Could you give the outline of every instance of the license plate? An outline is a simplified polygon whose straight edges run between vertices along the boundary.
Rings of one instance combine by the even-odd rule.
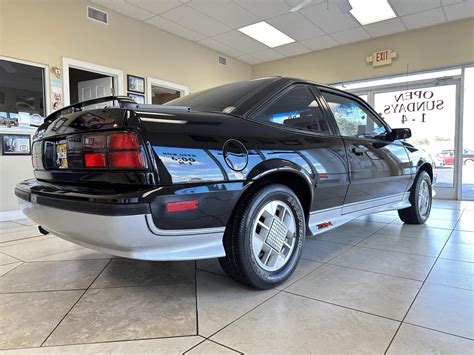
[[[57,153],[56,161],[56,165],[61,169],[66,169],[68,168],[67,151],[67,144],[65,143],[60,143],[62,144],[57,144],[56,149],[56,155]]]

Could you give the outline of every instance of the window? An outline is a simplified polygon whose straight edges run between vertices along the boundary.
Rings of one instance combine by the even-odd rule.
[[[263,121],[280,124],[299,129],[307,130],[324,133],[330,133],[328,122],[314,96],[307,85],[298,85],[293,87],[272,103],[262,112],[257,115],[256,119]]]
[[[0,59],[0,129],[7,128],[38,126],[42,123],[45,115],[45,89],[44,69],[36,66]]]
[[[277,79],[274,78],[266,78],[262,79],[257,79],[249,81],[244,81],[232,83],[201,91],[170,101],[166,102],[166,105],[185,106],[190,106],[193,110],[204,111],[230,112],[243,101],[263,89]]]
[[[322,95],[327,102],[334,116],[340,131],[341,135],[363,138],[377,138],[381,139],[385,138],[386,132],[385,128],[375,116],[365,107],[361,104],[349,98],[342,96],[326,92],[322,92]]]

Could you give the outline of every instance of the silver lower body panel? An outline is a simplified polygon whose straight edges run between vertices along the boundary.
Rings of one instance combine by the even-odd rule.
[[[310,215],[308,225],[310,231],[312,235],[316,235],[338,227],[356,218],[366,215],[379,212],[403,209],[411,206],[409,200],[410,192],[404,193],[355,203],[347,204],[343,206],[312,212]],[[324,224],[323,229],[318,226],[322,224]]]
[[[219,228],[196,230],[183,230],[181,234],[177,230],[171,231],[160,230],[153,225],[148,224],[152,221],[151,215],[108,216],[63,210],[37,204],[18,199],[20,207],[24,214],[50,232],[68,241],[105,253],[117,256],[134,259],[163,261],[172,260],[190,260],[214,258],[225,256],[222,240],[225,228]]]

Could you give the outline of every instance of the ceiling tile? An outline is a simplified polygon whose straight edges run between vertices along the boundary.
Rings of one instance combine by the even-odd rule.
[[[333,47],[338,46],[338,44],[335,40],[330,37],[326,35],[324,36],[318,37],[306,40],[301,42],[303,45],[311,49],[312,50],[318,50]]]
[[[284,0],[234,0],[238,5],[250,11],[256,15],[261,19],[266,19],[270,18],[275,17],[288,12],[292,7]]]
[[[334,0],[328,3],[323,3],[313,6],[303,8],[300,12],[325,32],[330,34],[331,33],[337,32],[361,26],[349,13],[342,13]]]
[[[402,16],[432,9],[436,8],[441,6],[441,0],[389,0],[390,4],[398,16]]]
[[[452,21],[459,20],[465,18],[474,17],[474,2],[470,1],[465,2],[444,7],[444,10],[446,14],[448,21]]]
[[[404,23],[408,29],[414,29],[418,28],[425,27],[445,22],[447,21],[442,8],[435,9],[426,11],[414,14],[403,16],[401,19]]]
[[[158,0],[160,1],[152,0],[124,0],[129,3],[156,14],[160,14],[182,5],[182,3],[178,0]]]
[[[315,25],[304,16],[297,12],[293,12],[282,15],[278,17],[267,20],[267,22],[286,34],[296,40],[302,40],[324,35],[324,32]]]
[[[210,17],[205,15],[194,9],[187,6],[181,6],[165,13],[161,15],[163,17],[176,23],[185,24],[187,28],[199,33],[203,34],[207,36],[213,36],[231,30],[231,28],[218,21],[215,20]]]
[[[285,56],[293,56],[302,54],[310,52],[311,50],[300,43],[298,42],[294,42],[296,43],[292,43],[274,48],[276,51],[284,55]]]
[[[391,19],[375,23],[364,26],[365,30],[373,37],[383,36],[404,31],[406,28],[402,21],[398,18]]]
[[[197,41],[205,38],[205,36],[201,34],[186,28],[173,22],[159,16],[156,16],[146,21],[148,23],[163,30],[192,41]]]
[[[232,47],[236,48],[245,54],[249,54],[253,52],[262,51],[269,48],[268,47],[236,30],[231,31],[212,37],[216,40],[224,44],[231,43]]]
[[[252,53],[252,57],[253,56],[263,61],[270,61],[279,59],[284,58],[284,55],[280,53],[279,53],[275,50],[272,49],[268,49],[260,52]]]
[[[233,28],[238,28],[261,21],[258,17],[249,11],[239,6],[231,0],[221,0],[217,2],[214,0],[194,0],[188,4],[189,6]]]
[[[144,20],[148,18],[153,17],[155,14],[135,6],[128,3],[124,0],[92,0],[93,4],[94,3],[113,10],[128,16],[140,20]]]
[[[256,58],[250,55],[246,55],[242,56],[236,58],[239,60],[245,62],[249,64],[257,64],[262,62],[262,60]]]
[[[211,38],[207,38],[200,41],[198,41],[198,43],[215,50],[218,52],[234,57],[238,57],[244,55],[242,52],[238,50],[227,45],[217,41]]]
[[[362,27],[352,29],[343,31],[331,34],[331,37],[341,44],[345,44],[352,43],[364,40],[371,38],[370,37],[367,33]]]

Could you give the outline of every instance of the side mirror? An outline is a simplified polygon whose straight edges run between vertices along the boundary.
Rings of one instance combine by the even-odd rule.
[[[392,129],[390,135],[391,140],[400,140],[409,138],[412,136],[410,128],[394,128],[396,129]]]

